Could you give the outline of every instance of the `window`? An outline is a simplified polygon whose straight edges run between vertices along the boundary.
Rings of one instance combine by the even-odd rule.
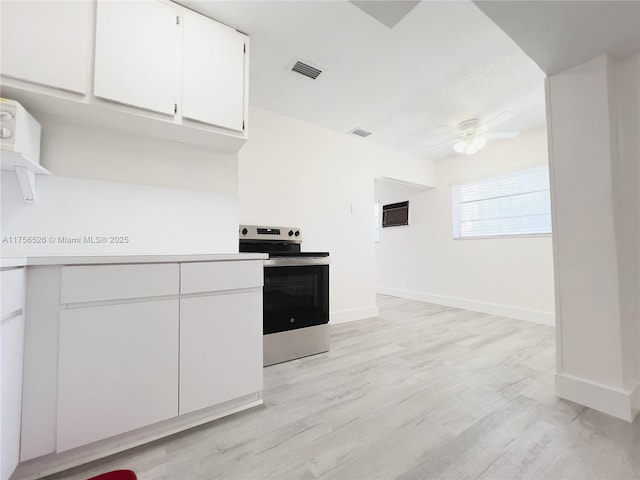
[[[527,235],[546,234],[551,233],[550,199],[548,167],[544,166],[516,172],[475,182],[452,186],[452,198],[453,238],[468,238],[492,236]]]

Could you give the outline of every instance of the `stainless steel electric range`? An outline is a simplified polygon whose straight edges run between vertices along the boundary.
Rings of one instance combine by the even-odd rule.
[[[263,314],[264,364],[266,366],[327,351],[329,350],[329,265],[330,261],[328,252],[301,252],[302,238],[298,227],[271,227],[240,225],[239,252],[254,252],[267,253],[269,257],[264,266]]]

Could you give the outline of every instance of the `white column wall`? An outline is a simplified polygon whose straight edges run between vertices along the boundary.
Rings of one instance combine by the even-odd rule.
[[[637,54],[625,60],[612,65],[609,86],[611,101],[614,107],[611,111],[611,122],[617,138],[611,143],[614,151],[613,177],[616,187],[614,191],[616,235],[618,250],[619,281],[622,324],[622,335],[624,374],[623,382],[625,390],[632,390],[640,380],[640,218],[640,197],[639,193],[640,177],[640,55]],[[636,409],[640,410],[640,391],[637,400]]]
[[[605,55],[547,79],[547,105],[554,227],[553,239],[556,280],[556,317],[558,332],[558,353],[556,385],[559,396],[628,420],[636,413],[633,404],[638,389],[638,336],[637,297],[631,300],[628,291],[637,291],[637,269],[625,267],[628,260],[637,265],[631,245],[637,245],[637,173],[631,182],[624,178],[628,171],[637,172],[637,157],[633,160],[627,152],[623,162],[620,153],[620,132],[639,127],[629,118],[616,119],[619,111],[615,99],[620,93],[615,84],[624,78],[612,79],[614,68]]]

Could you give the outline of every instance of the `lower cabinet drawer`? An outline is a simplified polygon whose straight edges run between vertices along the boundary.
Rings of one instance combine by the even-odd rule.
[[[167,295],[175,295],[179,293],[179,264],[144,264],[142,265],[107,265],[85,266],[67,266],[62,268],[61,291],[61,303],[66,304],[70,303],[139,298]]]
[[[181,263],[181,293],[185,294],[259,287],[263,286],[263,260],[239,261],[201,262]]]
[[[178,343],[179,299],[135,303],[63,310],[60,315],[57,428],[57,452],[64,451],[174,417],[178,414]]]

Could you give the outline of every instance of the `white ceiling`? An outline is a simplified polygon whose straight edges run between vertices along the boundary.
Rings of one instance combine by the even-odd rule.
[[[475,1],[476,5],[482,10],[499,26],[550,76],[606,53],[610,53],[614,58],[622,59],[640,51],[640,1],[635,0],[617,1],[608,0],[604,1],[561,1]]]
[[[345,133],[358,126],[374,133],[362,141],[376,143],[422,156],[437,158],[454,154],[450,146],[426,150],[426,146],[450,137],[450,131],[442,126],[454,125],[473,116],[485,122],[507,109],[516,115],[497,130],[524,130],[543,126],[545,121],[543,84],[544,74],[515,44],[512,40],[470,1],[380,2],[386,4],[398,3],[401,12],[373,10],[360,2],[341,0],[309,1],[219,1],[185,0],[180,3],[248,34],[251,38],[250,104]],[[322,69],[324,73],[316,80],[311,80],[287,70],[298,59]]]

